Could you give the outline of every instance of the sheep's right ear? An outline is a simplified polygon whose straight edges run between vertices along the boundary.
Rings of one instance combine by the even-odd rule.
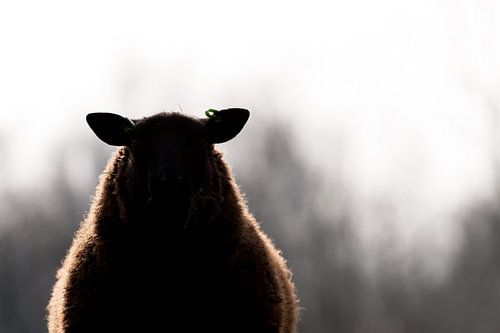
[[[204,112],[208,118],[203,120],[205,122],[206,138],[208,142],[213,144],[226,142],[236,136],[243,128],[249,118],[250,114],[248,110],[240,108],[232,108],[218,111],[213,109]]]
[[[130,144],[135,127],[135,124],[129,119],[113,113],[91,113],[86,116],[86,121],[97,137],[107,144],[115,146],[122,146]]]

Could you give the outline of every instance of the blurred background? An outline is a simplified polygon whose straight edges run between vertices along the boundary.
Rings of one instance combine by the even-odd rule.
[[[113,150],[97,140],[84,121],[88,112],[114,112],[134,118],[165,111],[176,111],[201,117],[208,108],[243,107],[252,111],[247,128],[232,142],[221,145],[252,210],[290,263],[301,302],[300,332],[499,332],[500,324],[500,2],[494,0],[264,1],[82,1],[21,1],[0,3],[0,332],[45,332],[46,307],[57,269],[90,202],[99,174]]]

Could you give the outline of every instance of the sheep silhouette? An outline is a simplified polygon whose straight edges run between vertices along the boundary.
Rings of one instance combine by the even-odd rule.
[[[213,145],[228,141],[239,133],[249,118],[249,112],[243,108],[207,112],[207,118],[200,119],[176,113],[162,113],[134,121],[112,113],[92,113],[87,116],[87,122],[96,135],[107,144],[120,146],[103,171],[89,211],[76,234],[59,271],[48,307],[48,327],[50,333],[77,332],[296,332],[298,304],[290,272],[282,256],[248,210],[228,166]]]

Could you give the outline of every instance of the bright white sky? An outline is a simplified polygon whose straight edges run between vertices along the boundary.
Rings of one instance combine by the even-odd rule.
[[[298,139],[314,165],[327,173],[334,168],[342,172],[347,186],[361,206],[368,222],[380,198],[392,200],[404,216],[414,212],[402,234],[410,236],[418,225],[445,224],[447,215],[472,197],[479,198],[490,196],[493,177],[492,154],[495,148],[493,114],[488,101],[499,101],[500,75],[500,1],[435,0],[275,1],[99,1],[75,2],[66,1],[12,1],[0,3],[0,140],[8,143],[8,159],[0,169],[8,178],[1,183],[30,189],[36,178],[51,169],[46,157],[47,149],[61,140],[69,140],[85,131],[84,115],[92,111],[109,111],[135,116],[179,109],[199,115],[209,107],[240,106],[252,109],[254,118],[286,117],[298,132]],[[378,226],[364,228],[370,235]],[[333,150],[324,142],[337,142]]]

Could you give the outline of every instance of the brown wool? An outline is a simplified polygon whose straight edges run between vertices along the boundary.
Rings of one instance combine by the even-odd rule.
[[[79,332],[296,332],[298,306],[291,274],[282,255],[249,212],[246,204],[221,154],[212,146],[207,157],[209,176],[207,188],[196,197],[188,224],[174,233],[139,223],[141,218],[129,180],[134,166],[129,147],[121,147],[109,161],[102,175],[89,211],[74,237],[72,245],[58,273],[48,308],[48,327],[50,333]]]

